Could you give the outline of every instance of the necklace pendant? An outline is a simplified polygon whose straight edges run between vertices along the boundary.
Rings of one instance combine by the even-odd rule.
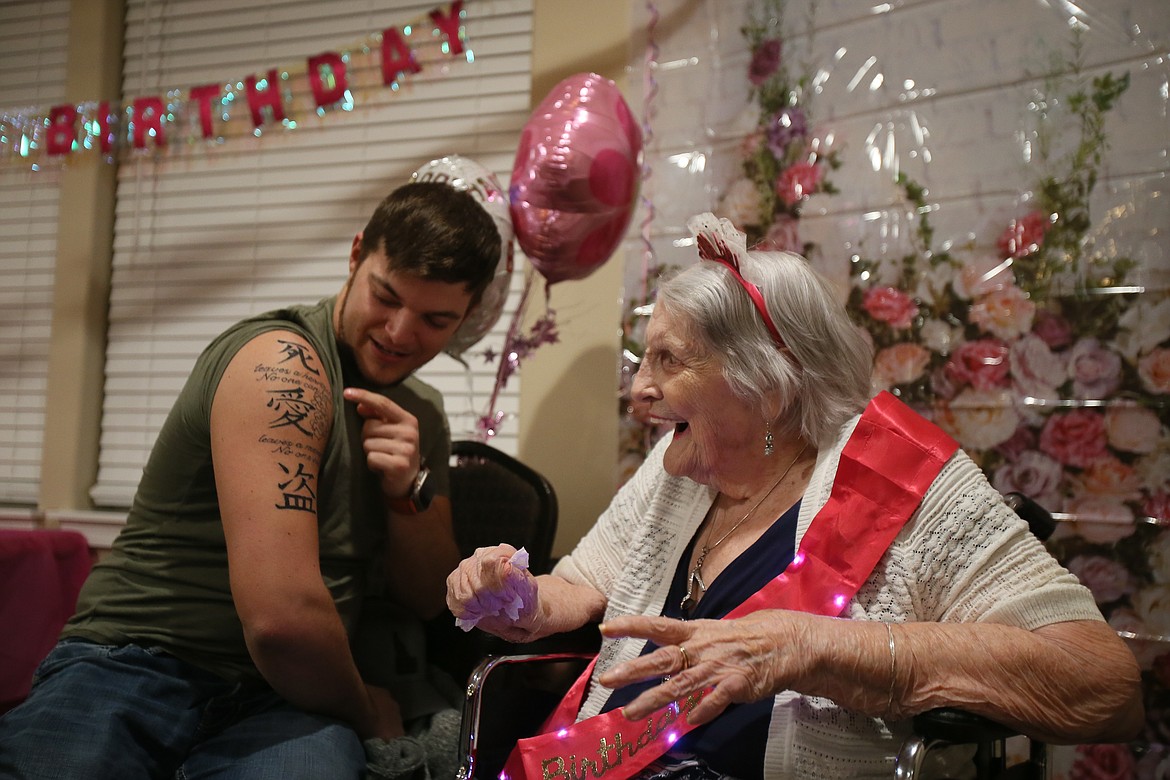
[[[689,574],[688,582],[687,595],[680,603],[680,608],[685,612],[690,612],[697,604],[699,597],[706,591],[707,587],[702,578],[700,573],[700,569],[697,565]]]

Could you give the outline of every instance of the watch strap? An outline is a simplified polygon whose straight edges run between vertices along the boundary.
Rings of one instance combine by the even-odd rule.
[[[414,515],[426,511],[429,507],[433,498],[433,488],[429,480],[429,469],[424,466],[418,472],[413,480],[409,493],[403,498],[390,501],[389,505],[392,512],[405,515]]]

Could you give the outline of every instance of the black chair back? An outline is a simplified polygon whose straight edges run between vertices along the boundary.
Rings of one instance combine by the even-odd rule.
[[[588,665],[596,651],[588,653],[525,654],[487,657],[469,675],[462,715],[460,742],[460,767],[455,780],[497,780],[518,739],[538,733],[542,724],[561,700],[565,692]],[[485,705],[490,703],[491,711],[485,711]]]
[[[506,542],[518,548],[524,547],[529,555],[529,569],[534,575],[550,571],[552,549],[557,527],[558,506],[554,489],[545,477],[517,459],[483,442],[472,440],[457,440],[452,443],[453,461],[450,472],[452,513],[456,538],[462,554],[469,557],[476,548]]]
[[[477,548],[496,545],[505,542],[517,548],[525,548],[529,555],[529,570],[534,576],[551,571],[552,548],[557,528],[558,504],[553,486],[539,472],[498,449],[477,440],[457,440],[452,442],[452,461],[450,470],[452,517],[456,540],[462,557],[470,557]],[[426,623],[429,656],[432,663],[461,684],[481,660],[489,655],[516,652],[516,646],[478,630],[466,633],[456,627],[448,611]]]

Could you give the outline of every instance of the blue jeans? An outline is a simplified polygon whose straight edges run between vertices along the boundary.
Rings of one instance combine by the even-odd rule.
[[[105,646],[74,639],[60,642],[37,669],[30,698],[0,718],[0,777],[34,780],[114,780],[159,779],[337,780],[361,778],[365,765],[364,750],[356,733],[344,722],[298,710],[261,684],[232,683],[157,650],[131,645],[123,647]]]

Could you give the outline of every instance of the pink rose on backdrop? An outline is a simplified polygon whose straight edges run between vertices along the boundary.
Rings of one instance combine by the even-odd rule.
[[[956,294],[965,299],[969,300],[1015,284],[1015,279],[1011,263],[999,257],[983,256],[964,262],[952,283]]]
[[[1019,459],[1024,452],[1035,449],[1037,438],[1036,432],[1028,425],[1020,425],[1010,438],[998,446],[997,450],[1006,460],[1013,461]]]
[[[931,372],[930,379],[930,390],[937,400],[946,401],[952,400],[961,389],[960,385],[953,380],[947,371],[945,365],[936,368]]]
[[[1156,348],[1141,358],[1138,362],[1138,374],[1144,388],[1151,393],[1160,394],[1170,394],[1170,350],[1162,348]]]
[[[1092,463],[1081,475],[1080,485],[1084,492],[1093,495],[1108,496],[1122,500],[1137,500],[1140,496],[1142,482],[1134,468],[1111,455],[1106,455]]]
[[[775,191],[777,195],[787,206],[791,207],[816,192],[822,177],[822,168],[814,163],[802,161],[793,164],[782,171],[776,183]]]
[[[1021,395],[1050,400],[1059,398],[1057,388],[1067,380],[1067,365],[1063,355],[1053,352],[1045,341],[1036,335],[1030,334],[1012,343],[1009,360],[1013,384]]]
[[[1133,589],[1134,580],[1132,574],[1122,564],[1099,555],[1078,555],[1067,562],[1066,567],[1072,573],[1092,592],[1097,604],[1107,604],[1128,595]]]
[[[1170,636],[1170,584],[1155,584],[1140,589],[1132,598],[1134,610],[1152,633],[1161,636]],[[1170,674],[1170,652],[1167,652],[1167,673]]]
[[[1114,448],[1125,452],[1142,453],[1150,453],[1154,451],[1163,435],[1162,424],[1158,415],[1149,408],[1138,406],[1111,406],[1105,412],[1104,421],[1108,444]]]
[[[1073,533],[1094,544],[1111,545],[1132,535],[1136,530],[1132,510],[1124,503],[1112,497],[1091,495],[1084,495],[1065,501],[1064,511],[1075,518],[1070,524]]]
[[[1069,352],[1069,373],[1073,380],[1073,393],[1076,398],[1085,399],[1102,399],[1116,391],[1122,383],[1122,359],[1117,353],[1103,347],[1096,338],[1085,338],[1078,341]]]
[[[1001,341],[990,339],[983,339],[964,343],[957,348],[946,365],[946,370],[950,378],[958,385],[969,385],[980,390],[987,390],[1007,386],[1010,366],[1008,345]]]
[[[1072,340],[1073,329],[1067,319],[1061,315],[1046,309],[1038,309],[1033,321],[1033,332],[1047,344],[1051,349],[1060,349],[1069,345]]]
[[[758,88],[776,72],[779,66],[781,57],[781,41],[777,39],[766,39],[761,42],[754,52],[749,67],[749,82]]]
[[[920,345],[908,342],[903,342],[881,350],[875,358],[874,367],[875,380],[882,389],[888,389],[893,386],[917,381],[921,377],[930,360],[931,353]]]
[[[862,305],[866,312],[875,320],[886,323],[896,330],[908,329],[919,312],[919,308],[912,298],[904,292],[894,287],[872,287],[864,293]]]
[[[1041,450],[1065,464],[1081,468],[1086,467],[1106,453],[1106,436],[1104,418],[1101,413],[1088,409],[1077,409],[1063,413],[1055,413],[1049,417],[1041,431],[1039,444]]]
[[[1012,437],[1020,422],[1019,415],[1013,407],[1007,392],[966,388],[948,403],[937,407],[934,421],[965,447],[978,450],[992,449]]]
[[[1017,338],[1031,330],[1036,307],[1025,292],[1012,284],[987,293],[979,297],[971,306],[969,312],[969,319],[985,331],[1000,338],[1009,340]]]
[[[803,254],[803,247],[798,233],[799,221],[787,215],[780,215],[769,227],[764,237],[755,248],[761,250],[784,251]]]
[[[1163,491],[1158,491],[1146,498],[1141,505],[1141,510],[1147,516],[1160,519],[1166,521],[1170,521],[1170,493]]]
[[[1048,215],[1038,211],[1034,211],[1024,216],[1016,219],[1011,222],[997,241],[997,246],[1005,257],[1018,258],[1026,256],[1038,250],[1043,243],[1044,237],[1050,224]]]
[[[1059,489],[1063,475],[1063,466],[1052,458],[1040,452],[1031,450],[1020,453],[1016,460],[1004,464],[994,471],[993,484],[1001,493],[1019,492],[1031,498],[1050,511],[1057,511],[1060,507]]]
[[[1124,744],[1096,744],[1092,745],[1077,745],[1076,750],[1077,757],[1069,773],[1069,780],[1130,780],[1133,776],[1136,767],[1134,758],[1128,746]]]

